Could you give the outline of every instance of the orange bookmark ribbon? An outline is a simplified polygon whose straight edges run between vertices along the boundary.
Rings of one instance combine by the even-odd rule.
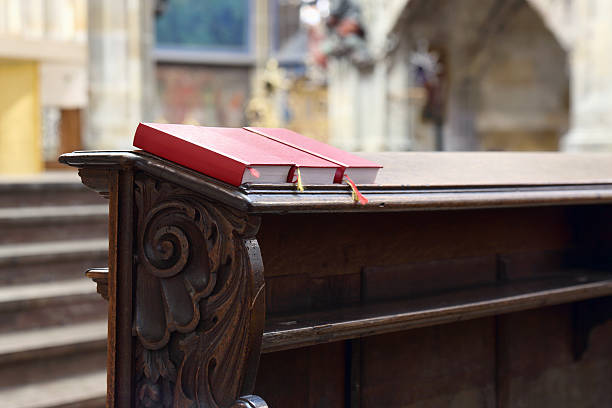
[[[352,191],[352,197],[354,201],[362,205],[364,205],[368,203],[368,199],[359,191],[355,183],[346,175],[344,175],[345,182],[349,185]]]

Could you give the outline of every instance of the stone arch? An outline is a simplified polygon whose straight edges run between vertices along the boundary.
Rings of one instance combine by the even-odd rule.
[[[423,3],[423,7],[407,7],[414,15],[405,17],[396,25],[401,44],[399,53],[409,54],[419,38],[426,38],[432,48],[443,54],[446,62],[444,69],[445,93],[444,150],[558,150],[560,137],[567,131],[569,114],[569,76],[567,65],[566,39],[561,39],[551,23],[555,21],[552,17],[543,17],[543,8],[550,0],[461,0],[451,2],[430,0]],[[432,147],[428,146],[412,146],[417,149]],[[406,61],[406,56],[400,56],[400,61]]]
[[[475,128],[480,149],[485,150],[558,150],[560,139],[567,130],[569,118],[569,77],[567,52],[554,33],[541,17],[540,13],[526,0],[509,17],[506,26],[486,52],[489,56],[486,66],[477,78],[478,94],[477,116]]]
[[[525,0],[538,14],[546,26],[565,50],[570,50],[573,40],[571,26],[568,22],[574,11],[571,6],[571,2],[566,1],[544,0]]]

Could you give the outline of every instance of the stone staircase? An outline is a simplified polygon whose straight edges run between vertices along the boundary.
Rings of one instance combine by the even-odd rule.
[[[96,291],[95,284],[84,276],[85,270],[91,267],[104,267],[107,263],[108,242],[107,238],[108,202],[85,188],[76,174],[71,172],[59,172],[26,179],[0,180],[0,406],[4,408],[104,408],[106,389],[106,320],[107,304]]]

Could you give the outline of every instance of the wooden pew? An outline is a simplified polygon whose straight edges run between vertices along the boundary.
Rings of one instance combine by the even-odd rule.
[[[109,268],[88,271],[109,303],[108,372],[108,407],[120,407],[310,407],[569,407],[612,406],[610,383],[612,367],[612,237],[612,154],[508,153],[380,153],[367,156],[385,166],[375,185],[360,188],[370,201],[366,206],[353,203],[348,185],[310,186],[301,194],[291,185],[250,185],[236,188],[145,153],[137,152],[76,152],[61,156],[61,162],[78,168],[84,184],[110,199]]]

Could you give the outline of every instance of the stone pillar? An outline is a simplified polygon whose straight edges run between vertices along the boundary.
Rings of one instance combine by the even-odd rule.
[[[359,79],[358,69],[347,60],[345,59],[330,58],[328,62],[328,85],[329,139],[329,143],[345,150],[352,151],[358,150],[360,147],[357,140],[359,121],[357,116],[359,115],[358,103],[360,95],[358,91]]]
[[[387,104],[388,108],[387,117],[387,132],[386,149],[393,151],[398,151],[409,150],[412,146],[412,138],[414,138],[414,133],[415,126],[411,126],[413,121],[414,112],[410,99],[410,89],[412,85],[411,70],[409,62],[409,54],[410,50],[406,42],[401,44],[393,58],[390,65],[387,83]]]
[[[570,118],[571,128],[562,141],[562,149],[569,151],[612,151],[612,26],[609,22],[612,15],[612,1],[606,0],[592,0],[574,2],[574,25],[575,35],[570,53],[571,89]]]
[[[269,14],[269,2],[266,0],[255,0],[253,11],[254,30],[253,35],[254,41],[249,45],[253,48],[253,52],[255,59],[255,66],[252,72],[251,81],[252,97],[257,98],[265,96],[264,81],[265,73],[265,69],[270,56],[270,37]]]
[[[153,0],[88,0],[89,78],[89,102],[85,140],[88,149],[131,149],[134,131],[139,122],[150,120],[153,113],[151,107],[154,83],[152,62],[150,51],[152,44]]]
[[[468,77],[464,77],[451,84],[448,93],[448,99],[447,116],[443,131],[443,150],[448,151],[464,151],[477,150],[478,144],[476,137],[477,90],[474,81]]]
[[[359,150],[368,152],[385,150],[387,146],[387,114],[388,110],[387,95],[387,62],[383,60],[377,63],[372,70],[361,74],[360,82],[361,88],[360,96],[358,100],[359,106],[359,113],[358,117],[359,127],[358,131],[359,139]]]

